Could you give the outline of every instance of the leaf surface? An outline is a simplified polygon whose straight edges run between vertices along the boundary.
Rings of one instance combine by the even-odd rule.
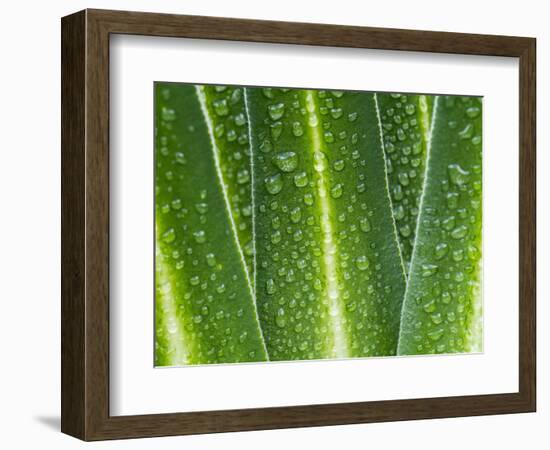
[[[247,265],[249,276],[253,277],[252,207],[251,198],[250,151],[248,125],[243,96],[243,88],[236,86],[205,86],[198,87],[204,97],[205,103],[212,126],[222,178],[231,209],[239,240]]]
[[[482,100],[474,97],[437,97],[435,101],[432,128],[427,160],[427,166],[409,278],[404,302],[398,351],[400,355],[480,351],[481,347],[481,254],[482,232]]]
[[[375,94],[286,89],[247,89],[246,100],[251,132],[254,217],[256,294],[259,316],[271,360],[312,359],[396,354],[401,306],[405,287],[404,270],[400,256],[385,173],[385,161]]]
[[[214,138],[214,128],[207,109],[204,93],[193,85],[156,83],[156,165],[155,180],[156,254],[155,258],[156,290],[156,341],[155,362],[157,366],[267,360],[267,356],[258,321],[255,305],[235,222],[229,212],[232,208],[226,191]]]
[[[398,94],[377,94],[379,103],[387,165],[388,179],[392,201],[394,218],[396,223],[400,245],[406,271],[408,272],[416,234],[417,219],[419,211],[419,204],[424,182],[425,164],[431,124],[431,116],[433,108],[433,96]]]

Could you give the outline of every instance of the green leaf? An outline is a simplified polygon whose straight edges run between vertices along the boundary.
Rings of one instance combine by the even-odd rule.
[[[411,260],[411,268],[404,302],[398,351],[400,355],[480,351],[481,347],[481,292],[482,162],[482,100],[474,97],[436,97],[430,143],[428,149],[427,164],[415,242]]]
[[[224,185],[231,208],[231,212],[235,223],[240,245],[243,251],[251,279],[253,275],[252,209],[251,196],[250,153],[248,125],[243,96],[243,88],[234,86],[203,86],[199,88],[203,94],[212,128],[218,155],[218,159]]]
[[[400,256],[385,173],[385,162],[375,95],[365,93],[278,89],[245,89],[251,131],[255,240],[256,298],[260,320],[271,360],[313,359],[395,354],[405,282],[404,270]]]
[[[156,162],[155,185],[156,247],[155,267],[156,279],[156,341],[155,362],[157,366],[267,360],[267,356],[260,329],[252,291],[238,237],[236,222],[228,211],[232,209],[224,183],[211,119],[208,113],[204,93],[193,85],[178,85],[156,83]]]
[[[413,245],[414,246],[420,199],[424,182],[425,164],[431,124],[431,116],[433,108],[433,96],[419,95],[398,94],[377,94],[380,110],[387,164],[388,180],[392,199],[394,218],[396,223],[401,250],[406,270],[408,274]]]

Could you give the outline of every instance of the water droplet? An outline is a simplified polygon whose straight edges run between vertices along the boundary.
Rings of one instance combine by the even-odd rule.
[[[323,152],[317,151],[314,154],[314,169],[318,172],[323,172],[327,167],[327,160],[326,156]]]
[[[456,185],[461,186],[468,183],[470,178],[470,172],[463,169],[457,164],[452,164],[448,166],[448,172],[450,181]]]
[[[343,116],[343,112],[342,108],[335,108],[331,109],[330,113],[333,119],[338,119]]]
[[[308,178],[306,172],[298,172],[294,177],[294,184],[298,187],[305,187],[308,183]]]
[[[461,249],[457,249],[453,251],[452,256],[453,261],[458,262],[463,260],[464,256],[464,251]]]
[[[464,238],[467,234],[468,230],[467,226],[463,225],[461,225],[453,229],[452,233],[451,231],[451,236],[455,239],[459,239]]]
[[[371,229],[371,225],[369,219],[366,217],[362,217],[360,220],[359,225],[360,223],[360,229],[364,232],[369,232]]]
[[[399,141],[404,141],[406,139],[406,135],[403,129],[402,128],[398,128],[396,134]]]
[[[403,192],[402,188],[400,184],[393,186],[393,196],[394,200],[398,201],[402,200],[404,195]]]
[[[267,98],[269,99],[273,99],[274,97],[273,88],[263,88],[262,91],[263,95]]]
[[[283,130],[283,126],[281,122],[275,122],[270,126],[271,134],[271,135],[274,141],[278,140]]]
[[[238,171],[237,176],[237,183],[240,184],[245,184],[250,180],[250,176],[248,170],[246,169],[242,169]]]
[[[452,192],[447,194],[447,205],[449,209],[456,209],[458,206],[459,194],[457,193]]]
[[[438,268],[438,266],[437,265],[429,264],[423,264],[422,267],[422,276],[425,277],[429,277],[433,275],[437,272]]]
[[[279,103],[271,105],[268,108],[268,113],[272,120],[277,120],[283,117],[284,113],[285,107],[284,103]]]
[[[336,199],[341,197],[343,192],[343,185],[339,183],[332,187],[331,192],[331,196]]]
[[[353,112],[349,114],[348,115],[348,121],[350,122],[354,122],[356,121],[358,117],[358,113],[357,112]]]
[[[197,243],[202,243],[206,242],[206,234],[204,230],[199,230],[195,232],[194,231],[193,235]]]
[[[428,336],[432,341],[436,341],[440,339],[442,337],[444,333],[444,329],[443,328],[439,328],[428,332]]]
[[[475,118],[479,115],[481,111],[479,107],[475,106],[471,106],[473,107],[468,107],[466,110],[466,115],[470,118]]]
[[[302,125],[299,121],[295,121],[292,125],[292,132],[294,136],[298,137],[302,136],[304,132],[303,129]]]
[[[440,243],[438,244],[437,244],[434,251],[434,255],[437,260],[441,260],[443,258],[448,254],[449,248],[448,244],[444,243]]]
[[[206,214],[208,210],[208,204],[206,203],[204,203],[200,202],[202,203],[197,203],[195,206],[196,211],[200,214]]]
[[[333,164],[333,166],[334,170],[338,171],[338,172],[343,170],[345,166],[345,161],[340,159],[341,160],[336,160]]]
[[[416,109],[414,104],[410,103],[405,106],[405,110],[406,114],[411,115],[413,115],[414,114]]]
[[[267,140],[264,140],[260,145],[260,151],[262,151],[264,153],[268,153],[271,151],[273,146],[272,145],[271,141]]]
[[[433,323],[437,325],[441,323],[442,323],[443,319],[441,313],[435,313],[430,316],[430,317]]]
[[[161,114],[162,120],[170,122],[170,121],[174,121],[176,118],[176,114],[174,110],[169,108],[163,107],[161,111]]]
[[[181,164],[185,164],[186,162],[186,160],[184,154],[181,152],[176,152],[175,155],[175,159],[177,163]]]
[[[276,291],[276,287],[273,279],[268,279],[266,282],[266,293],[269,295],[273,295]]]
[[[396,220],[402,220],[405,216],[405,210],[403,206],[404,205],[398,204],[394,209],[394,215]]]
[[[232,129],[227,132],[227,134],[226,138],[228,142],[232,142],[236,140],[237,139],[237,135],[236,131]]]
[[[273,158],[274,163],[281,171],[286,172],[290,172],[294,171],[297,167],[298,163],[298,158],[295,152],[287,151],[288,152],[283,152],[276,154]]]
[[[313,128],[318,126],[318,119],[316,115],[312,114],[310,114],[308,118],[308,125]]]
[[[283,328],[287,325],[286,324],[285,312],[283,308],[279,308],[276,315],[275,321],[277,326],[281,328]]]
[[[203,319],[201,315],[195,315],[193,318],[194,323],[198,324],[202,322]]]
[[[216,265],[216,261],[215,256],[213,253],[208,253],[206,256],[206,260],[207,264],[209,267],[213,267]]]
[[[411,227],[407,224],[406,224],[401,227],[400,227],[399,231],[402,236],[406,238],[407,237],[409,237],[412,233],[412,231]]]
[[[399,183],[403,186],[408,186],[409,184],[409,177],[407,173],[406,172],[402,172],[398,174],[398,179]]]
[[[296,207],[292,209],[290,213],[290,218],[293,223],[298,223],[301,219],[302,215],[300,207]]]
[[[178,198],[173,200],[172,199],[171,206],[174,210],[178,210],[181,209],[182,205],[182,203],[181,199]]]
[[[360,255],[362,256],[358,256],[355,260],[355,264],[358,269],[362,271],[363,271],[369,268],[370,263],[368,259],[365,255]]]
[[[226,99],[221,99],[214,101],[213,104],[212,103],[215,113],[219,116],[225,116],[229,114],[229,109],[228,104]]]
[[[333,143],[334,141],[334,136],[332,132],[330,131],[325,131],[324,134],[324,138],[325,142],[329,143]]]
[[[434,301],[433,299],[424,304],[423,307],[424,311],[428,313],[431,313],[435,311],[436,307],[435,299]]]
[[[236,115],[234,119],[235,125],[239,126],[243,126],[246,122],[246,118],[244,114],[242,113],[240,113]]]
[[[442,226],[445,230],[450,231],[455,227],[456,220],[454,216],[450,216],[442,221]]]
[[[282,240],[282,236],[280,231],[278,229],[271,234],[271,238],[270,239],[273,244],[277,244],[278,243]]]
[[[461,130],[458,134],[460,139],[470,139],[473,135],[474,129],[473,124],[470,123],[466,125],[466,127]]]
[[[167,243],[171,243],[175,241],[176,237],[175,229],[171,228],[162,234],[162,240]]]
[[[283,180],[280,174],[276,174],[265,178],[264,182],[266,188],[269,193],[273,195],[277,194],[282,190],[283,186]]]

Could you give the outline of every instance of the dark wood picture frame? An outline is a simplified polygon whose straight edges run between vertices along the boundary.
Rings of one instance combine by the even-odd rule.
[[[532,38],[281,22],[99,10],[86,10],[62,18],[62,368],[62,405],[61,427],[63,432],[85,440],[128,438],[298,427],[512,413],[536,411],[536,399],[536,129],[535,112],[536,40]],[[520,176],[519,199],[519,391],[515,393],[298,406],[129,416],[109,416],[109,38],[110,34],[123,34],[375,49],[515,57],[519,58],[519,166]]]

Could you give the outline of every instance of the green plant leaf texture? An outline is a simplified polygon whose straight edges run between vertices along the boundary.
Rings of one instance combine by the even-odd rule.
[[[417,233],[411,260],[411,266],[402,314],[398,353],[402,355],[473,352],[481,350],[481,288],[482,214],[482,100],[474,97],[440,96],[435,100],[430,143],[428,147],[424,185],[419,211]]]
[[[321,359],[389,355],[396,353],[402,303],[405,287],[405,274],[398,243],[385,171],[386,167],[376,95],[369,93],[268,88],[264,89],[246,89],[246,102],[250,123],[252,159],[254,213],[256,302],[267,349],[271,360]]]
[[[236,118],[243,111],[228,101],[227,108],[235,107],[230,114],[220,114],[220,121],[211,119],[218,116],[209,113],[209,105],[225,99],[222,92],[213,91],[206,93],[200,86],[156,82],[155,88],[156,112],[155,179],[155,217],[156,239],[155,266],[155,313],[156,331],[155,366],[175,366],[191,364],[226,363],[268,360],[259,323],[250,279],[247,271],[244,252],[246,237],[244,231],[250,231],[251,223],[240,229],[249,190],[240,190],[236,153],[241,152],[242,134]],[[222,136],[215,137],[216,127],[223,123],[226,128],[225,136],[233,129],[237,135],[236,144]]]
[[[482,99],[478,97],[211,85],[159,82],[155,84],[155,366],[356,358],[384,356],[480,352],[482,348]]]
[[[433,109],[433,96],[423,95],[409,95],[397,93],[388,94],[377,94],[379,105],[387,164],[388,181],[392,200],[394,218],[396,223],[400,245],[405,267],[408,274],[412,251],[414,246],[419,204],[424,182],[425,165],[431,124],[431,117]]]
[[[250,152],[248,122],[244,101],[244,88],[236,86],[205,86],[198,87],[203,94],[209,120],[210,120],[217,150],[219,163],[223,181],[231,207],[231,211],[236,227],[240,245],[246,260],[249,277],[253,277],[252,205],[251,197]]]

